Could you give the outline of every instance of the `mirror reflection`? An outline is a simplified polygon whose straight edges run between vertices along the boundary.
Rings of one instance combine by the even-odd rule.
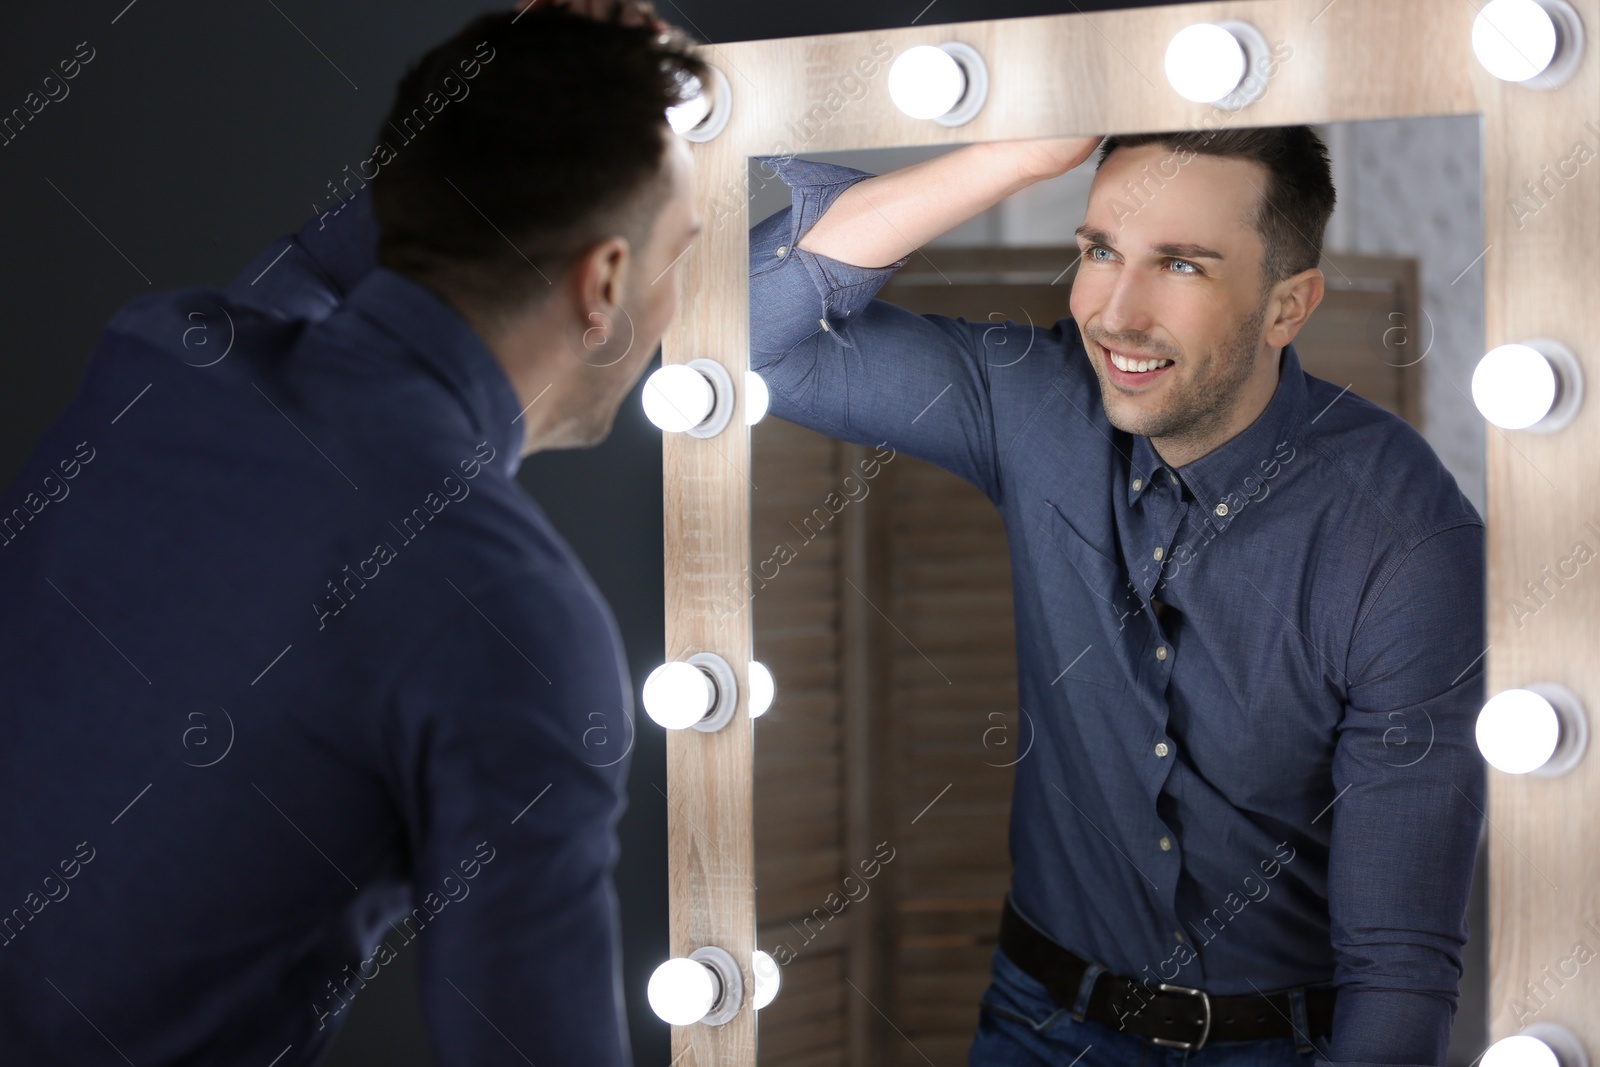
[[[1032,1040],[1047,1058],[1092,1040],[1195,1042],[1211,1003],[1210,1042],[1260,1037],[1357,1060],[1400,1051],[1469,1064],[1484,1048],[1483,767],[1471,730],[1483,697],[1483,424],[1469,393],[1483,345],[1482,222],[1478,116],[1157,136],[762,156],[750,160],[751,360],[770,392],[769,413],[752,431],[752,571],[725,608],[752,612],[755,654],[776,680],[771,708],[754,724],[758,943],[782,973],[782,993],[759,1014],[763,1065],[996,1063]],[[1348,1032],[1326,1036],[1336,995],[1350,996]]]

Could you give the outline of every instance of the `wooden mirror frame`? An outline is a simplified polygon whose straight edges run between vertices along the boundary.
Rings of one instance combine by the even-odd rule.
[[[703,232],[685,262],[684,305],[663,340],[663,363],[716,359],[742,384],[748,353],[748,157],[1053,136],[1481,114],[1486,346],[1544,337],[1559,339],[1577,353],[1592,383],[1600,382],[1600,302],[1590,261],[1600,247],[1600,167],[1586,166],[1550,207],[1518,223],[1510,206],[1547,163],[1554,168],[1600,115],[1600,0],[1573,0],[1588,30],[1580,67],[1566,84],[1545,92],[1496,80],[1474,59],[1470,35],[1479,4],[1463,0],[1235,0],[1152,8],[938,25],[704,46],[703,56],[726,75],[732,103],[726,129],[693,147]],[[734,722],[719,731],[673,730],[667,740],[671,955],[719,945],[749,974],[756,928],[753,832],[752,731],[745,693],[752,638],[749,610],[723,614],[729,591],[741,589],[750,566],[749,436],[740,395],[728,429],[709,439],[664,435],[666,659],[713,651],[733,665],[741,691]],[[1543,568],[1569,555],[1587,520],[1586,501],[1600,484],[1600,424],[1592,398],[1565,429],[1551,435],[1487,430],[1487,694],[1541,680],[1561,682],[1591,708],[1600,707],[1600,580],[1574,581],[1520,629],[1502,608]],[[1490,1036],[1493,1041],[1517,1032],[1510,1003],[1566,955],[1600,908],[1600,782],[1591,756],[1562,778],[1488,774]],[[1286,41],[1293,53],[1278,63],[1265,97],[1235,113],[1187,102],[1169,87],[1162,68],[1166,44],[1184,25],[1230,19],[1251,22],[1274,46]],[[886,87],[889,61],[908,47],[952,41],[974,46],[989,66],[988,99],[973,120],[957,128],[909,118],[892,106]],[[756,1022],[748,994],[731,1022],[673,1028],[673,1067],[755,1067]],[[1600,1054],[1599,967],[1564,978],[1558,1000],[1538,1021],[1560,1021]],[[861,59],[879,56],[860,98],[848,100],[838,83]],[[810,115],[813,135],[797,146],[792,127]]]

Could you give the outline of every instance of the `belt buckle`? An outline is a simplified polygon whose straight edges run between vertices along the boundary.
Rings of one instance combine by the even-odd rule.
[[[1203,989],[1160,983],[1157,988],[1162,991],[1179,992],[1200,997],[1204,1010],[1202,1030],[1199,1039],[1193,1042],[1184,1042],[1151,1037],[1152,1043],[1162,1046],[1185,1050],[1197,1050],[1203,1047],[1208,1037],[1212,1019],[1211,1006],[1208,994]]]

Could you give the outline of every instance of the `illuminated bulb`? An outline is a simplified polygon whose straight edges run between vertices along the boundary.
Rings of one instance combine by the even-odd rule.
[[[671,364],[660,368],[649,376],[643,392],[643,403],[646,415],[654,425],[667,432],[684,432],[704,421],[715,405],[715,393],[711,382],[700,372],[684,364]]]
[[[1232,33],[1217,24],[1201,23],[1186,27],[1173,37],[1166,51],[1165,62],[1166,75],[1174,90],[1186,99],[1200,103],[1215,103],[1225,98],[1238,87],[1246,71],[1247,59],[1244,47]]]
[[[712,109],[711,97],[705,92],[698,79],[690,76],[688,80],[693,97],[680,104],[668,108],[666,114],[671,128],[680,135],[692,130],[702,122]]]
[[[706,83],[691,75],[678,74],[681,90],[678,95],[682,102],[666,109],[666,118],[673,131],[690,142],[705,142],[715,137],[727,126],[731,104],[731,92],[726,78],[718,68],[711,65],[708,69],[709,79]]]
[[[1475,55],[1488,72],[1501,80],[1519,82],[1525,81],[1543,72],[1553,58],[1557,47],[1557,36],[1555,24],[1549,13],[1534,0],[1491,0],[1480,9],[1473,26],[1472,44]]]
[[[1501,345],[1487,353],[1479,362],[1472,377],[1472,396],[1476,406],[1485,419],[1503,429],[1549,431],[1564,427],[1576,412],[1581,399],[1582,377],[1576,357],[1561,344],[1548,340],[1536,340],[1525,343]]]
[[[1546,683],[1536,683],[1529,688],[1505,690],[1493,696],[1480,710],[1475,729],[1478,746],[1485,760],[1502,772],[1510,774],[1536,773],[1547,777],[1562,773],[1575,765],[1586,744],[1587,727],[1584,712],[1576,697],[1563,688]]]
[[[889,74],[888,87],[891,98],[897,107],[912,118],[931,119],[947,114],[959,100],[965,88],[966,78],[959,64],[950,54],[935,46],[919,45],[908,49],[894,61]]]
[[[980,54],[970,46],[960,42],[948,42],[939,46],[919,45],[908,49],[896,58],[889,71],[888,88],[891,99],[902,112],[916,119],[931,119],[945,126],[957,126],[969,121],[980,109],[987,95],[987,69]]]
[[[1552,68],[1565,42],[1569,53],[1581,46],[1581,23],[1572,9],[1558,0],[1543,3],[1538,0],[1491,0],[1480,9],[1473,26],[1472,47],[1478,61],[1492,76],[1508,82],[1531,83],[1536,87],[1551,87],[1568,72]]]
[[[1572,1032],[1562,1025],[1550,1023],[1540,1023],[1530,1026],[1518,1034],[1495,1042],[1483,1055],[1481,1061],[1482,1067],[1588,1067],[1588,1056],[1582,1044]]]
[[[700,124],[712,109],[712,96],[698,78],[681,70],[677,75],[679,90],[678,97],[684,101],[667,109],[667,125],[672,126],[672,133],[684,134]]]
[[[1497,1041],[1482,1057],[1482,1067],[1560,1067],[1559,1061],[1548,1045],[1537,1038],[1524,1035],[1517,1035]]]
[[[1480,361],[1473,377],[1472,388],[1474,402],[1484,417],[1496,425],[1508,429],[1523,429],[1536,423],[1548,413],[1555,400],[1557,385],[1555,375],[1548,360],[1530,346],[1510,344],[1495,348]]]
[[[673,661],[657,667],[650,674],[643,685],[642,698],[649,717],[666,729],[686,729],[701,721],[716,701],[717,692],[712,678],[696,665],[682,661]]]
[[[1497,694],[1484,705],[1477,720],[1476,735],[1480,750],[1487,761],[1505,773],[1524,774],[1544,765],[1554,753],[1559,736],[1559,722],[1553,706],[1537,693],[1521,689],[1510,689]]]
[[[698,1022],[713,1008],[719,996],[719,982],[712,969],[696,959],[673,957],[656,968],[648,982],[647,995],[651,1007],[660,1018],[672,1025],[685,1026]]]
[[[753,954],[752,966],[755,982],[753,1006],[757,1011],[770,1004],[777,994],[781,984],[781,974],[778,964],[772,956],[763,950],[756,949]]]
[[[1274,63],[1266,38],[1251,23],[1236,20],[1190,25],[1174,35],[1167,47],[1164,63],[1168,81],[1178,94],[1193,102],[1211,104],[1230,110],[1240,109],[1264,95]]]
[[[746,370],[745,420],[747,425],[753,425],[760,421],[768,411],[770,396],[769,390],[763,378],[757,372]]]
[[[727,370],[715,360],[696,358],[681,364],[666,364],[647,377],[642,393],[642,403],[646,415],[653,424],[667,432],[684,433],[697,438],[708,438],[720,433],[727,425],[733,409],[733,381]]]
[[[692,74],[678,73],[678,99],[683,102],[667,108],[667,125],[673,126],[671,131],[687,141],[709,141],[728,127],[728,113],[733,105],[733,94],[728,87],[728,80],[717,67],[709,67],[710,82],[702,82]]]
[[[762,662],[752,660],[749,665],[748,675],[750,688],[750,708],[749,713],[752,718],[759,717],[770,708],[775,693],[775,683],[769,669]]]

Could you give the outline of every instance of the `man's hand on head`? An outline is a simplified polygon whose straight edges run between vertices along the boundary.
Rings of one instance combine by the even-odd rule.
[[[652,3],[647,0],[517,0],[513,7],[520,12],[532,8],[558,6],[563,7],[574,13],[602,21],[615,21],[624,26],[648,26],[660,33],[668,32],[668,24],[655,13]]]

